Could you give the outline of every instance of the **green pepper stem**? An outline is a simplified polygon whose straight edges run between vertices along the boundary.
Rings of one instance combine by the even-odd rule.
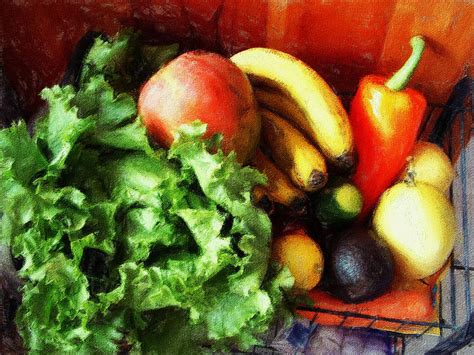
[[[421,36],[415,36],[410,39],[410,44],[412,48],[412,53],[408,59],[405,63],[390,79],[386,81],[385,86],[395,91],[399,91],[404,89],[407,85],[418,65],[421,59],[425,46],[425,39]]]

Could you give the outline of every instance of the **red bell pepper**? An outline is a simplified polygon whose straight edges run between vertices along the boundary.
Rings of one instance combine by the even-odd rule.
[[[426,101],[422,94],[410,88],[405,88],[420,60],[424,49],[425,42],[421,36],[414,36],[410,42],[413,51],[410,57],[400,70],[389,79],[380,76],[372,75],[364,77],[361,81],[357,92],[351,104],[350,119],[354,134],[355,146],[358,154],[359,160],[354,176],[354,181],[364,197],[364,205],[360,216],[361,220],[371,211],[381,195],[394,181],[399,175],[406,162],[408,156],[413,149],[426,108]]]

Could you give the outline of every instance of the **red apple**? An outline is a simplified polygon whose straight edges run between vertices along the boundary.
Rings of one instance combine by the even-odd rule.
[[[226,152],[235,151],[239,162],[243,163],[249,160],[254,153],[259,139],[261,124],[260,117],[257,112],[256,103],[250,83],[245,74],[229,60],[215,53],[200,51],[193,51],[182,54],[153,75],[141,90],[138,103],[139,113],[150,135],[164,147],[170,147],[175,133],[180,125],[199,120],[207,124],[206,138],[220,132],[223,136],[222,148]]]

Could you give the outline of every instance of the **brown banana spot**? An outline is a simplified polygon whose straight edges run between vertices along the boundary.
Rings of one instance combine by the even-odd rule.
[[[357,162],[357,154],[353,151],[352,151],[344,153],[335,159],[334,164],[341,172],[347,173],[351,173],[353,172]]]
[[[316,190],[323,187],[326,183],[328,178],[327,175],[320,171],[316,170],[312,170],[308,180],[308,186],[312,189]]]

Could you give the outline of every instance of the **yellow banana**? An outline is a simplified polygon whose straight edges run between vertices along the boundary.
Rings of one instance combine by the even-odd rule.
[[[256,83],[262,83],[275,88],[283,92],[296,102],[304,115],[306,124],[301,125],[295,122],[318,146],[327,158],[335,165],[345,170],[351,169],[355,163],[352,133],[348,117],[339,99],[329,86],[314,70],[298,59],[286,53],[277,50],[266,48],[250,48],[234,55],[230,59]]]
[[[284,119],[269,110],[264,109],[260,109],[260,113],[262,117],[262,133],[263,143],[269,150],[277,166],[287,174],[295,185],[305,191],[312,192],[318,190],[326,184],[327,180],[327,167],[323,156],[300,132]]]
[[[257,186],[254,190],[254,196],[258,201],[263,200],[263,196],[267,196],[270,200],[288,207],[298,212],[302,211],[306,205],[307,199],[306,194],[294,186],[286,175],[264,154],[258,149],[252,162],[252,163],[258,170],[266,175],[268,179],[267,185],[263,186]]]
[[[293,100],[279,91],[266,87],[258,86],[260,87],[254,87],[254,93],[258,103],[260,106],[278,114],[284,118],[292,122],[304,132],[309,132],[311,128],[303,112]]]

